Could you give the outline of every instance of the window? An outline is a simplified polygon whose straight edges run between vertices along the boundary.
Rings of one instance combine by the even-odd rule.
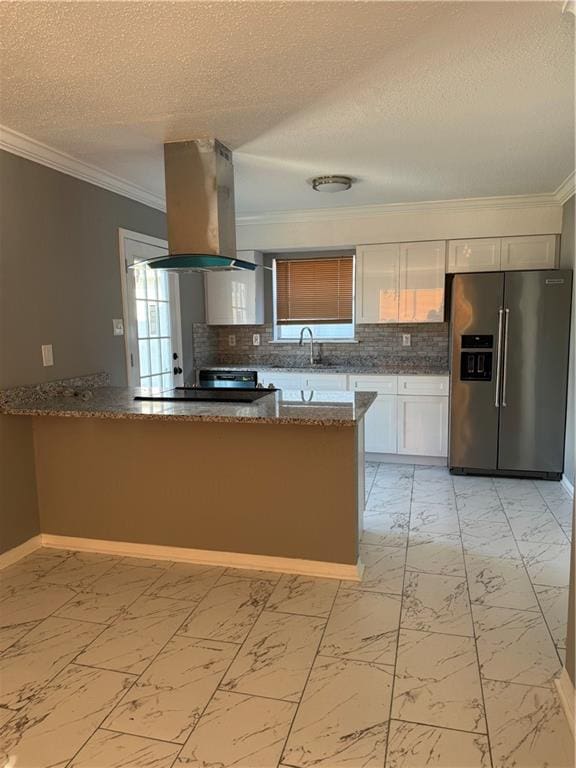
[[[309,326],[317,339],[349,339],[354,337],[354,302],[353,279],[354,265],[352,256],[288,259],[276,259],[274,263],[275,271],[275,338],[279,340],[299,338],[302,327]]]

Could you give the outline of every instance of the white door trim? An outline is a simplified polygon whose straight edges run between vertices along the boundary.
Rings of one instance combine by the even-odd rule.
[[[134,372],[135,368],[132,364],[131,355],[131,350],[137,347],[137,341],[133,336],[134,324],[130,315],[130,305],[127,278],[128,264],[126,253],[126,240],[132,240],[144,244],[154,246],[168,250],[168,244],[166,240],[122,228],[118,228],[122,303],[124,331],[125,363],[128,386],[137,386],[139,382],[134,381]],[[171,302],[171,315],[176,328],[180,358],[179,363],[180,367],[184,369],[181,328],[181,317],[179,295],[179,290],[175,290],[178,301]],[[178,289],[178,276],[171,274],[170,278]]]

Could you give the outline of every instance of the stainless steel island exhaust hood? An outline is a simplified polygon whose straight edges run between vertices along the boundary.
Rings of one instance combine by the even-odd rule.
[[[150,268],[172,271],[256,270],[257,264],[236,258],[235,206],[234,201],[234,176],[231,151],[216,139],[200,139],[164,144],[166,197],[169,255],[145,261]]]

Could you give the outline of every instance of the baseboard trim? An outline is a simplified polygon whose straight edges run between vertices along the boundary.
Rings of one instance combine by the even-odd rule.
[[[372,462],[395,463],[440,466],[447,466],[447,457],[421,456],[398,454],[372,453],[365,453],[365,461]]]
[[[574,496],[574,486],[569,480],[565,474],[564,473],[561,480],[561,484],[564,488],[569,494],[573,499]]]
[[[571,681],[566,668],[563,668],[559,677],[554,680],[563,709],[573,735],[575,735],[575,719],[576,715],[575,708],[575,689]]]
[[[0,570],[1,570],[13,564],[38,549],[42,547],[42,539],[41,535],[37,535],[17,546],[1,554],[0,555]]]
[[[225,552],[177,547],[71,537],[47,534],[42,534],[42,546],[50,548],[69,549],[77,551],[161,560],[171,560],[180,562],[254,570],[260,570],[353,581],[361,581],[363,566],[360,561],[354,565],[251,554]]]

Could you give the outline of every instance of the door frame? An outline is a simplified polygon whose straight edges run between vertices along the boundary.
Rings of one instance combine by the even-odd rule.
[[[138,355],[137,337],[134,336],[135,320],[132,316],[127,277],[128,273],[128,265],[126,241],[131,240],[147,245],[151,245],[168,250],[168,244],[165,240],[123,228],[118,228],[120,269],[122,302],[122,313],[124,328],[124,342],[126,375],[128,386],[139,386],[140,382],[135,380],[135,372],[140,367],[133,364],[133,355]],[[184,370],[179,284],[179,275],[170,272],[169,277],[171,292],[177,300],[170,303],[171,313],[171,321],[179,352],[179,366]]]

